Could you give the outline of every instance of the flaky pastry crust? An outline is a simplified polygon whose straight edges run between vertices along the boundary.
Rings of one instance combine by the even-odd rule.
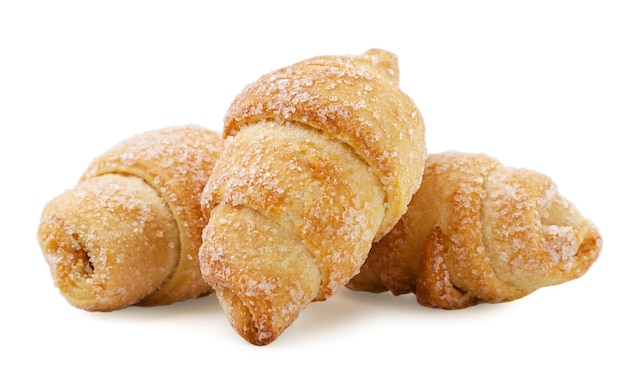
[[[482,302],[494,303],[514,300],[525,296],[542,287],[563,283],[581,276],[589,269],[600,253],[602,240],[597,228],[580,214],[573,204],[558,193],[556,186],[550,178],[534,171],[503,166],[498,160],[483,154],[445,152],[428,156],[421,186],[412,199],[407,212],[391,232],[374,245],[359,274],[347,285],[350,289],[374,292],[391,291],[394,295],[415,293],[419,303],[426,306],[449,309],[462,308]]]
[[[150,131],[136,135],[119,143],[93,161],[75,186],[54,198],[44,207],[38,230],[38,240],[45,258],[49,265],[54,282],[64,297],[74,306],[91,311],[110,311],[133,305],[161,305],[209,294],[213,291],[202,278],[198,265],[197,255],[202,239],[201,234],[206,222],[200,206],[200,195],[216,160],[222,151],[223,141],[218,134],[196,125],[186,125]]]
[[[248,341],[255,344],[270,344],[312,300],[325,300],[349,281],[364,261],[372,242],[389,231],[405,211],[410,198],[419,186],[425,158],[424,127],[421,115],[412,100],[398,88],[397,57],[383,50],[371,50],[359,56],[324,56],[312,58],[269,73],[245,88],[233,102],[225,117],[224,135],[227,139],[224,154],[216,165],[203,194],[203,204],[208,220],[200,253],[200,262],[204,278],[213,287],[233,327]]]

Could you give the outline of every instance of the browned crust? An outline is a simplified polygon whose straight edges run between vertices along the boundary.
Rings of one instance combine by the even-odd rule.
[[[396,55],[383,50],[373,49],[357,56],[318,56],[277,70],[263,76],[256,82],[247,86],[234,100],[225,117],[224,136],[234,136],[242,127],[264,121],[297,122],[318,129],[337,140],[348,144],[356,154],[374,170],[388,195],[389,208],[376,239],[388,232],[406,210],[406,205],[419,186],[419,181],[425,158],[424,125],[422,116],[412,100],[398,88],[398,68]]]
[[[550,178],[531,170],[506,167],[496,160],[483,154],[448,152],[428,156],[422,186],[414,196],[405,215],[394,230],[373,246],[366,264],[372,266],[364,269],[347,286],[355,290],[381,291],[386,288],[397,294],[415,292],[418,300],[423,305],[450,309],[461,308],[480,302],[500,302],[518,299],[544,286],[559,284],[582,276],[597,258],[601,249],[602,239],[596,227],[581,215],[574,205],[561,196]],[[375,289],[370,288],[376,279]]]
[[[175,267],[180,249],[178,229],[171,211],[165,201],[144,181],[135,177],[112,174],[106,174],[79,182],[75,187],[60,194],[47,203],[42,213],[38,230],[38,239],[45,258],[49,265],[53,281],[63,296],[74,306],[89,311],[111,311],[135,304],[159,287]]]
[[[181,250],[176,269],[172,273],[167,281],[155,292],[141,301],[142,305],[153,305],[164,304],[196,297],[211,292],[211,288],[202,279],[198,266],[197,254],[202,241],[202,230],[206,224],[200,205],[200,196],[213,167],[222,151],[223,142],[217,133],[196,125],[186,125],[146,132],[135,136],[116,145],[93,162],[82,177],[83,179],[108,173],[123,173],[141,178],[156,190],[166,201],[172,211],[179,229]]]
[[[410,197],[419,186],[425,158],[424,129],[421,115],[410,98],[397,87],[397,61],[395,55],[381,50],[371,50],[359,56],[323,56],[309,59],[267,74],[243,90],[226,113],[224,133],[226,141],[224,154],[216,165],[204,191],[202,200],[208,220],[200,253],[200,261],[205,279],[215,289],[232,325],[246,340],[256,344],[266,344],[274,341],[310,302],[327,298],[344,286],[365,260],[372,242],[388,232],[405,211]]]
[[[92,224],[90,232],[83,230],[86,246],[103,255],[109,255],[109,260],[101,266],[103,282],[112,269],[128,268],[134,271],[127,271],[128,278],[114,286],[121,292],[134,289],[138,279],[150,279],[148,271],[161,269],[166,279],[156,285],[157,289],[137,301],[128,299],[122,293],[116,302],[100,302],[97,296],[77,303],[80,308],[91,310],[104,310],[119,309],[131,304],[152,305],[166,304],[207,294],[213,291],[202,278],[198,265],[197,254],[202,241],[202,230],[206,223],[200,205],[200,196],[215,162],[221,153],[223,141],[218,134],[196,125],[186,125],[143,132],[122,141],[95,159],[81,177],[75,189],[68,190],[63,200],[47,206],[42,216],[39,237],[44,253],[51,252],[47,248],[58,244],[71,245],[71,240],[62,241],[71,224]],[[162,201],[164,209],[152,214],[151,219],[137,218],[124,209],[123,205],[117,206],[114,199],[108,198],[103,189],[120,189],[115,197],[125,196],[130,201],[142,202],[142,207],[154,207]],[[175,248],[178,252],[173,258],[173,262],[158,261],[151,257],[140,255],[152,250],[158,245],[163,245],[168,254]],[[116,265],[114,252],[101,250],[108,247],[131,252],[135,266]],[[173,224],[176,231],[175,240],[163,241],[162,234],[169,235],[167,228],[169,224]],[[78,289],[72,292],[62,291],[72,303],[73,295],[88,297],[90,292],[82,292]],[[80,210],[62,208],[85,207],[94,211],[90,219],[85,219]],[[81,287],[86,290],[98,288],[87,277]],[[67,282],[62,280],[68,274],[55,276],[57,285],[61,287]],[[101,224],[109,222],[99,218],[107,213],[111,216],[107,220],[119,220],[110,224]],[[132,183],[143,200],[132,195]],[[128,230],[128,224],[137,224],[137,231]],[[135,271],[144,271],[145,277],[136,277]],[[140,182],[126,183],[126,179],[140,179]],[[58,257],[50,255],[49,261],[54,264]],[[105,185],[100,178],[112,178]],[[91,198],[77,194],[80,189]],[[93,230],[99,230],[96,236]],[[58,210],[47,209],[54,207]]]

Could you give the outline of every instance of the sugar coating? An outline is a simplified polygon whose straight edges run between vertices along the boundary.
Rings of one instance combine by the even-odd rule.
[[[347,275],[354,274],[363,261],[382,219],[385,207],[384,194],[377,179],[346,145],[331,141],[318,131],[294,124],[277,124],[273,122],[265,122],[249,127],[234,139],[227,143],[222,160],[218,162],[204,192],[203,205],[208,209],[212,203],[222,202],[235,207],[244,206],[255,210],[274,220],[287,230],[294,230],[298,237],[305,241],[313,256],[323,268],[323,293],[320,300],[338,289],[346,283],[346,271],[335,268],[344,265],[353,266]],[[217,223],[227,222],[218,218]]]
[[[410,197],[419,185],[424,158],[423,125],[419,112],[412,101],[397,88],[397,62],[391,53],[371,51],[357,57],[347,56],[313,58],[273,72],[246,87],[232,104],[225,117],[225,149],[205,187],[201,203],[208,220],[200,255],[203,277],[213,286],[232,324],[244,338],[256,344],[267,344],[276,338],[311,301],[326,299],[347,283],[365,260],[373,240],[385,234],[405,211]],[[242,223],[247,217],[256,221]],[[290,263],[279,264],[281,258]]]
[[[153,305],[170,303],[209,293],[211,288],[203,281],[197,263],[197,254],[205,221],[200,206],[200,195],[213,166],[222,149],[222,140],[217,134],[195,125],[185,125],[140,133],[119,143],[92,161],[74,189],[69,189],[63,199],[46,206],[39,231],[43,251],[51,266],[57,285],[74,286],[73,290],[62,291],[71,302],[87,310],[104,310],[119,309],[131,304]],[[72,268],[85,270],[89,265],[100,281],[111,281],[110,274],[128,275],[109,285],[91,283],[84,278],[85,284],[75,284],[79,276],[75,274],[54,274],[56,260],[77,259],[77,250],[87,252],[83,265],[73,262]],[[87,299],[91,292],[99,289],[105,292],[116,291],[135,295],[133,299],[121,297],[107,301],[98,297]],[[146,210],[158,204],[164,205],[153,213],[131,211],[128,207],[142,205]],[[139,280],[151,281],[151,289],[134,289]],[[85,216],[72,208],[85,209]],[[80,242],[73,242],[75,235],[79,235]],[[112,179],[103,187],[103,179]],[[130,193],[134,189],[141,197]],[[119,199],[122,193],[124,202]]]
[[[509,168],[505,167],[491,173],[490,180],[498,183],[498,187],[490,191],[486,205],[491,215],[490,222],[507,221],[498,223],[499,227],[492,227],[490,237],[492,243],[489,255],[500,262],[495,271],[500,280],[514,286],[519,286],[526,291],[535,290],[543,286],[561,283],[581,275],[590,267],[589,258],[596,259],[599,250],[586,251],[588,241],[599,239],[599,235],[594,225],[583,217],[572,204],[559,194],[556,186],[548,177],[530,170]]]
[[[202,279],[197,263],[197,252],[202,241],[201,234],[206,222],[200,208],[200,196],[216,160],[221,154],[223,140],[215,133],[196,125],[184,125],[152,131],[134,136],[116,145],[93,163],[83,176],[85,178],[111,172],[116,173],[123,173],[141,178],[153,187],[166,201],[173,213],[179,230],[181,249],[176,268],[172,272],[168,280],[164,281],[160,289],[141,303],[149,305],[191,298],[210,292],[210,288]]]
[[[81,182],[74,188],[54,198],[44,210],[38,234],[44,255],[50,267],[55,284],[71,303],[86,310],[108,311],[136,303],[157,288],[175,266],[179,245],[177,228],[167,204],[144,182],[138,178],[107,174]],[[149,266],[160,266],[164,269],[154,269]]]
[[[255,336],[255,341],[262,341],[276,331],[282,331],[300,312],[299,306],[308,303],[318,294],[320,281],[319,270],[309,252],[297,235],[291,233],[261,214],[248,208],[237,209],[231,206],[219,205],[213,211],[213,215],[204,231],[205,244],[200,251],[201,268],[205,276],[210,277],[209,282],[217,287],[218,298],[223,302],[227,296],[234,300],[240,305],[239,310],[232,311],[233,316],[241,315],[254,317],[253,324],[244,319],[246,325],[241,330]],[[226,312],[231,313],[233,302],[224,305]],[[229,239],[228,235],[236,236]]]
[[[261,77],[258,81],[247,86],[236,98],[226,113],[224,133],[230,137],[247,125],[265,121],[286,122],[298,122],[320,130],[327,135],[347,144],[375,173],[387,193],[388,208],[377,239],[389,231],[405,211],[410,198],[419,186],[425,158],[424,127],[422,117],[413,101],[398,88],[397,60],[394,54],[378,50],[372,50],[359,56],[327,56],[314,58],[280,69]]]
[[[545,286],[563,283],[583,275],[598,257],[601,247],[602,239],[595,225],[581,215],[572,203],[559,194],[556,186],[549,177],[527,169],[506,167],[496,160],[484,154],[447,152],[428,155],[422,185],[411,201],[406,214],[392,231],[373,247],[363,269],[348,285],[351,289],[377,291],[391,290],[395,294],[416,293],[418,301],[424,305],[451,309],[464,307],[481,302],[493,303],[517,299]]]

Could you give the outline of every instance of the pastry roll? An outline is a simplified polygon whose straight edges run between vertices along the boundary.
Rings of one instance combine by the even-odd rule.
[[[398,68],[396,55],[382,50],[370,50],[358,56],[325,56],[315,57],[269,73],[245,88],[235,99],[225,117],[224,133],[226,143],[223,155],[216,165],[201,198],[208,224],[204,230],[200,259],[203,276],[214,289],[220,303],[236,331],[251,344],[263,345],[272,342],[290,325],[311,301],[326,299],[342,287],[358,272],[373,242],[389,231],[405,211],[410,198],[419,186],[425,158],[424,127],[421,115],[414,103],[398,86]]]
[[[602,240],[597,228],[578,211],[573,204],[559,194],[556,186],[549,177],[530,170],[507,167],[488,155],[451,152],[428,155],[421,187],[412,198],[407,212],[391,232],[373,245],[367,260],[360,272],[347,286],[351,289],[373,292],[391,291],[394,295],[415,293],[419,303],[425,306],[448,309],[462,308],[482,302],[494,303],[514,300],[525,296],[542,287],[563,283],[582,276],[599,256]]]
[[[222,151],[223,139],[217,134],[194,124],[145,132],[121,142],[94,160],[75,186],[54,198],[44,207],[37,235],[44,256],[49,266],[54,283],[70,304],[87,311],[110,311],[133,305],[161,305],[209,294],[213,291],[202,278],[197,259],[203,228],[206,222],[200,206],[200,195],[216,160]]]

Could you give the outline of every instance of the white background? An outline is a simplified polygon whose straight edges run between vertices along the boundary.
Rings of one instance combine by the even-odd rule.
[[[0,4],[0,180],[1,207],[0,311],[0,369],[26,368],[43,362],[51,367],[86,368],[174,367],[333,368],[449,368],[469,365],[486,368],[568,368],[624,368],[625,322],[621,302],[624,286],[624,158],[626,83],[626,13],[618,1],[487,1],[316,1],[306,3],[267,1],[190,2],[84,1],[5,1]],[[274,343],[260,348],[247,343],[231,329],[214,296],[157,308],[132,308],[110,313],[89,313],[70,307],[53,285],[35,236],[41,210],[47,201],[73,185],[90,161],[115,143],[138,132],[193,122],[219,131],[228,105],[243,87],[268,71],[320,54],[357,54],[375,46],[399,55],[401,87],[415,100],[425,119],[429,152],[452,150],[488,153],[510,166],[530,168],[550,175],[564,195],[601,229],[605,246],[597,263],[580,279],[540,290],[515,302],[450,311],[421,308],[412,295],[400,297],[343,291],[326,302],[312,303]]]

